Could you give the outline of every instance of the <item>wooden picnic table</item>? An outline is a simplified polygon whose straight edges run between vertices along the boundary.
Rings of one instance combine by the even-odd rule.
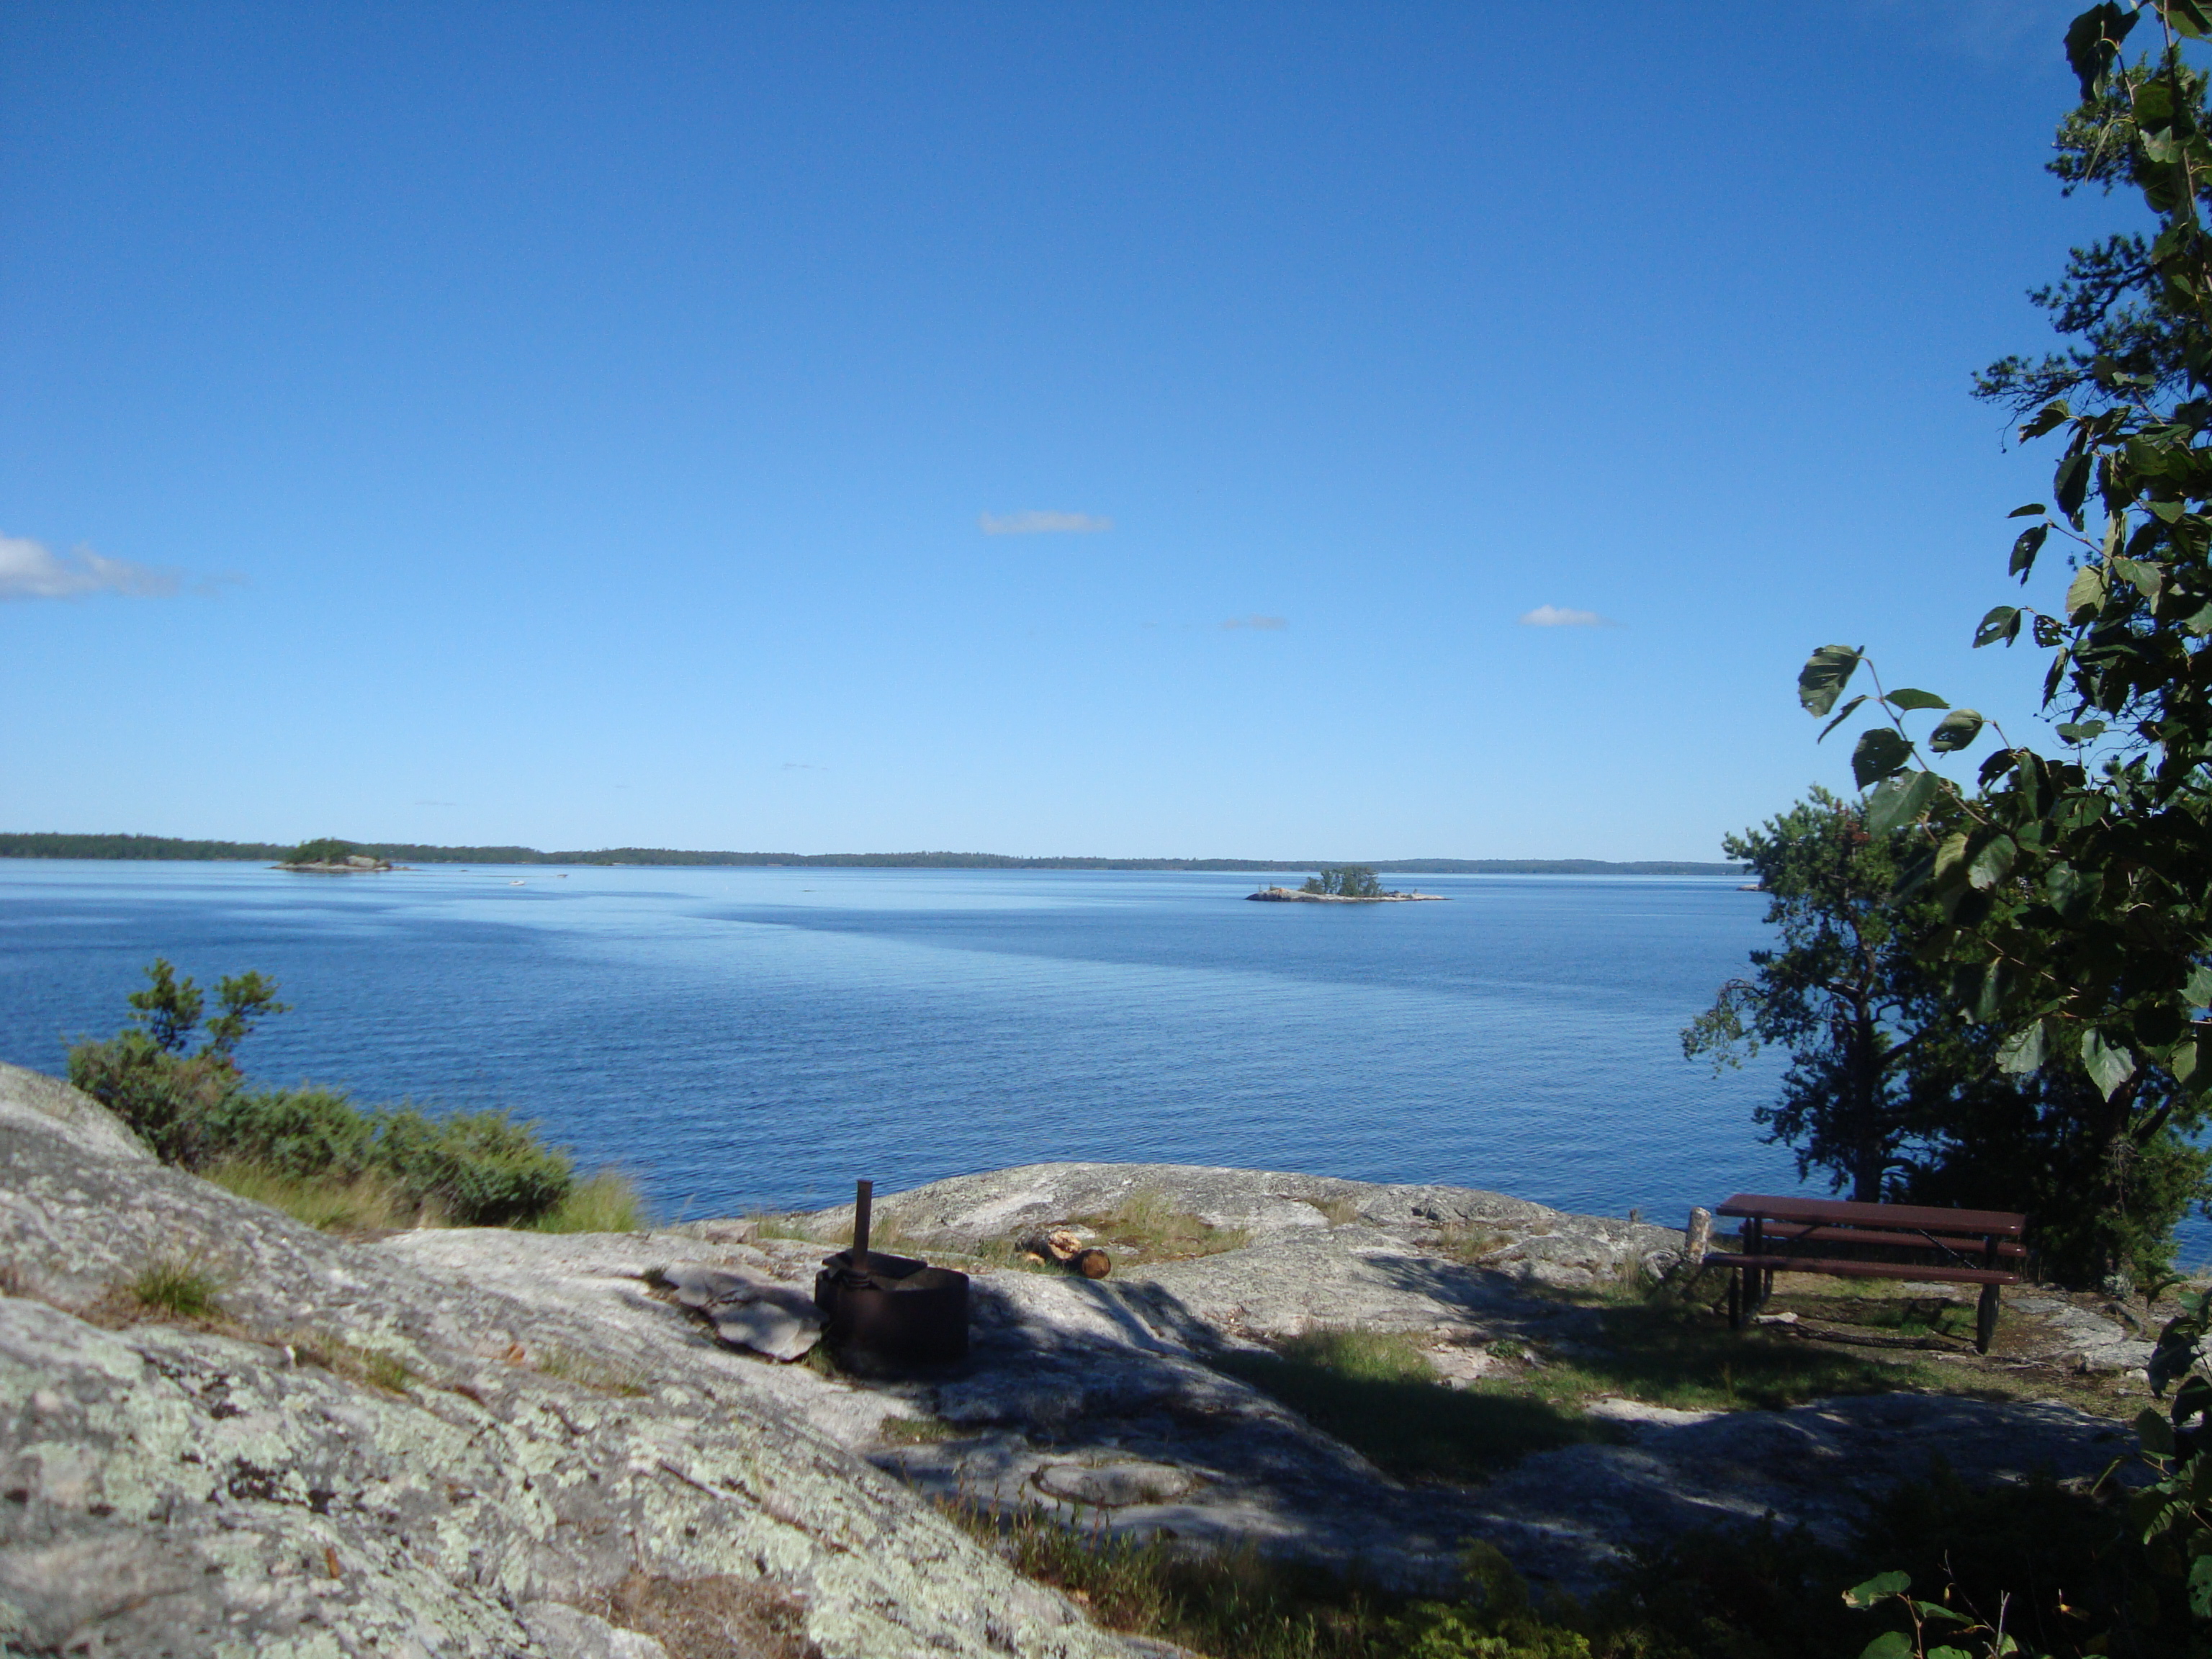
[[[1738,1193],[1714,1209],[1714,1214],[1742,1221],[1737,1250],[1707,1253],[1706,1263],[1730,1267],[1729,1308],[1731,1326],[1741,1329],[1769,1295],[1777,1271],[1979,1285],[1976,1348],[1986,1353],[1993,1338],[2002,1286],[2019,1283],[2026,1217],[2020,1213]]]

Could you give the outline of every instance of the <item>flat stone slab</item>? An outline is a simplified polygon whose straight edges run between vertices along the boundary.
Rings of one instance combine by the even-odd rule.
[[[714,1310],[710,1320],[718,1338],[731,1346],[749,1349],[783,1363],[800,1358],[817,1345],[825,1323],[811,1304],[799,1310],[764,1299]]]
[[[1184,1496],[1199,1483],[1191,1471],[1170,1464],[1133,1462],[1100,1464],[1054,1463],[1042,1467],[1032,1479],[1039,1490],[1053,1498],[1104,1508],[1117,1508],[1140,1504],[1158,1504]]]

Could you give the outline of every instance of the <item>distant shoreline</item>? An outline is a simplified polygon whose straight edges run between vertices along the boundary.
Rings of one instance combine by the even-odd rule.
[[[1311,871],[1341,859],[1298,860],[1218,859],[1120,859],[1103,857],[1024,857],[989,854],[941,852],[799,854],[629,848],[550,852],[517,846],[449,847],[355,842],[359,853],[390,861],[413,864],[515,864],[749,867],[995,869],[1148,872],[1285,872]],[[291,846],[120,834],[0,833],[0,858],[100,860],[141,861],[279,861],[293,851]],[[1358,860],[1378,873],[1741,876],[1746,866],[1733,863],[1660,860],[1437,859]]]

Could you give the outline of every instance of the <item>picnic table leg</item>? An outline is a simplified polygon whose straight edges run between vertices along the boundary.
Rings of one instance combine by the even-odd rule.
[[[1992,1343],[1997,1322],[2001,1296],[2001,1287],[1993,1282],[1982,1287],[1978,1308],[1976,1346],[1978,1352],[1987,1354]]]
[[[1729,1270],[1728,1293],[1729,1322],[1731,1329],[1743,1329],[1747,1316],[1745,1305],[1747,1291],[1746,1269],[1734,1267]]]

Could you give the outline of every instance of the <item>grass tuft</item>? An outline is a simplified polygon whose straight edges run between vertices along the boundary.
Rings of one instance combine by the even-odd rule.
[[[573,1188],[554,1208],[529,1225],[532,1230],[558,1234],[630,1232],[642,1230],[644,1203],[632,1180],[617,1170],[605,1169]]]
[[[879,1431],[882,1438],[888,1443],[896,1445],[915,1445],[933,1444],[960,1437],[963,1431],[957,1426],[934,1417],[888,1416],[882,1420]]]
[[[293,1174],[243,1158],[224,1160],[204,1172],[206,1179],[242,1198],[271,1206],[317,1230],[342,1232],[365,1232],[416,1225],[422,1208],[409,1200],[395,1180],[383,1171],[369,1170],[349,1176],[313,1176]]]
[[[550,1346],[534,1353],[534,1367],[540,1374],[568,1382],[595,1392],[635,1398],[647,1394],[647,1374],[635,1367],[608,1364],[565,1348]]]
[[[745,1218],[754,1224],[757,1240],[778,1239],[811,1243],[820,1243],[812,1229],[792,1215],[756,1212]]]
[[[401,1356],[386,1350],[367,1348],[322,1330],[302,1329],[291,1332],[285,1343],[295,1364],[313,1365],[351,1382],[367,1384],[392,1394],[404,1394],[416,1375]]]
[[[1230,1353],[1212,1361],[1218,1368],[1261,1389],[1393,1474],[1483,1481],[1534,1452],[1616,1437],[1614,1426],[1585,1416],[1577,1405],[1522,1389],[1481,1386],[1457,1390],[1439,1383],[1427,1358],[1404,1335],[1322,1329],[1292,1339],[1273,1354]]]
[[[188,1319],[205,1319],[218,1314],[221,1280],[200,1261],[179,1256],[163,1256],[149,1261],[126,1286],[131,1297],[142,1309]]]
[[[1486,1224],[1464,1221],[1449,1224],[1439,1232],[1432,1246],[1437,1255],[1470,1266],[1499,1252],[1513,1243],[1512,1236]]]
[[[1242,1229],[1218,1227],[1192,1213],[1176,1209],[1157,1188],[1143,1188],[1131,1194],[1109,1212],[1073,1218],[1073,1224],[1132,1253],[1136,1262],[1187,1259],[1242,1249],[1250,1243],[1249,1233]]]
[[[1609,1395],[1684,1409],[1781,1409],[1826,1396],[1940,1388],[1942,1382],[1923,1365],[1890,1364],[1760,1328],[1735,1334],[1711,1316],[1654,1304],[1613,1306],[1597,1311],[1603,1340],[1568,1354],[1550,1355],[1547,1363],[1507,1384],[1483,1381],[1477,1388],[1514,1387],[1560,1407],[1578,1408],[1591,1399]]]
[[[1221,1659],[1379,1659],[1407,1650],[1389,1639],[1389,1603],[1317,1570],[1277,1566],[1249,1550],[1226,1553],[1178,1550],[1163,1540],[1141,1540],[1066,1525],[1036,1510],[999,1511],[965,1500],[941,1506],[953,1522],[995,1550],[1023,1575],[1060,1589],[1105,1627],[1162,1639]]]

